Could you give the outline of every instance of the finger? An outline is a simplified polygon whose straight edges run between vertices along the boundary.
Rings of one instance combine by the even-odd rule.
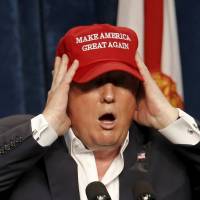
[[[147,97],[152,97],[156,96],[158,100],[158,96],[163,101],[165,101],[164,98],[165,98],[160,89],[155,81],[152,77],[148,69],[144,63],[141,57],[137,51],[135,58],[137,63],[137,65],[139,70],[144,79],[143,85],[144,87],[145,95],[149,96]]]
[[[65,77],[65,82],[69,84],[70,84],[75,74],[77,69],[78,69],[79,65],[79,61],[75,59],[72,64],[71,66],[67,72],[66,76]]]
[[[53,68],[54,74],[55,75],[56,75],[58,71],[60,65],[61,59],[61,57],[56,56],[54,64],[54,70]]]
[[[141,57],[137,51],[135,57],[135,58],[139,71],[142,76],[143,76],[144,80],[152,79],[151,75],[147,67],[144,63]]]
[[[61,59],[60,65],[58,66],[58,70],[56,76],[55,74],[54,84],[55,89],[61,82],[66,73],[67,69],[67,67],[69,60],[68,56],[65,54],[64,53]]]
[[[61,58],[57,56],[55,59],[54,63],[54,67],[52,71],[52,78],[53,76],[52,81],[52,85],[54,85],[56,75],[58,71],[59,66],[61,61]]]

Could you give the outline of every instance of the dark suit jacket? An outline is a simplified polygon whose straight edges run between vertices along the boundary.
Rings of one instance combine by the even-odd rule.
[[[19,200],[72,200],[79,199],[77,168],[76,164],[69,154],[63,137],[61,137],[49,147],[41,147],[32,137],[30,121],[30,116],[15,116],[6,118],[0,120],[0,199]],[[158,200],[183,200],[198,199],[200,182],[200,171],[199,144],[194,146],[173,145],[160,135],[152,132],[156,131],[134,124],[130,129],[130,142],[124,153],[125,165],[123,172],[119,175],[120,185],[120,200],[130,200],[134,199],[132,193],[133,184],[136,179],[135,171],[135,167],[138,162],[137,159],[138,152],[147,147],[148,151],[146,153],[148,169],[147,177],[153,187]]]

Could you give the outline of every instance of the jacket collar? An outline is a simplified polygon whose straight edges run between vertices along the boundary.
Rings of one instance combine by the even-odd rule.
[[[65,137],[60,137],[51,147],[45,157],[45,162],[50,191],[54,200],[66,200],[66,198],[69,200],[79,200],[78,179],[77,166],[75,162],[68,152],[64,138]],[[137,125],[133,124],[129,132],[129,144],[126,148],[124,152],[124,169],[119,177],[120,185],[120,200],[133,200],[132,190],[133,178],[134,180],[133,170],[132,170],[137,160],[137,154],[142,148],[143,142],[144,144],[145,139],[139,130]]]
[[[79,198],[78,181],[77,166],[75,162],[69,154],[63,137],[60,137],[52,146],[49,150],[48,154],[46,154],[45,158],[45,162],[47,175],[49,186],[52,196],[54,200],[78,200]]]
[[[143,149],[144,144],[148,141],[148,138],[145,138],[144,134],[140,131],[137,124],[132,124],[132,125],[129,132],[130,132],[129,139],[129,144],[124,153],[124,168],[120,176],[119,175],[120,189],[120,200],[133,200],[133,196],[132,191],[133,183],[135,178],[134,175],[134,168],[138,158],[138,153],[142,151]],[[143,130],[146,131],[148,130]]]

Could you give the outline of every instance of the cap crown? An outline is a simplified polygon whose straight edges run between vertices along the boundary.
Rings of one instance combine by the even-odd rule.
[[[136,50],[138,46],[138,41],[136,33],[132,30],[124,27],[120,27],[114,26],[107,24],[95,24],[88,26],[81,26],[73,28],[65,34],[63,38],[62,37],[60,41],[57,50],[57,55],[60,56],[65,53],[69,56],[71,63],[74,59],[78,59],[81,67],[104,61],[115,61],[125,63],[128,65],[134,66],[136,65],[134,57]]]

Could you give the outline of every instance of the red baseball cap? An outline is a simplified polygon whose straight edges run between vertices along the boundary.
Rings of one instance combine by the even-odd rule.
[[[80,83],[84,83],[89,81],[105,73],[113,71],[122,71],[126,72],[139,79],[140,80],[144,80],[140,73],[137,66],[135,59],[135,55],[138,45],[138,39],[136,33],[132,30],[128,28],[115,26],[108,24],[93,24],[95,25],[84,26],[80,26],[70,29],[60,40],[57,47],[56,55],[61,57],[63,54],[67,54],[69,57],[69,67],[75,58],[76,59],[79,60],[79,67],[73,79],[74,82]]]

